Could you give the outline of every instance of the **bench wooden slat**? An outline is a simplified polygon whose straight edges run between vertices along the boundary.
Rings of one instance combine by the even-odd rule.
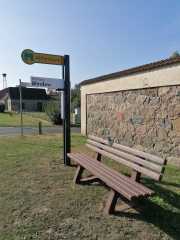
[[[116,155],[122,157],[128,161],[133,162],[137,164],[140,164],[141,166],[145,166],[151,170],[157,172],[157,173],[161,173],[162,169],[162,166],[156,164],[151,162],[149,162],[141,158],[135,156],[131,154],[124,152],[121,151],[108,146],[101,143],[98,143],[92,140],[89,140],[88,138],[87,143],[88,143],[94,146],[96,146],[100,148]]]
[[[124,181],[129,183],[131,186],[133,183],[133,186],[138,186],[136,187],[141,188],[141,190],[145,192],[149,191],[149,190],[153,192],[153,191],[148,188],[147,187],[143,185],[138,183],[139,182],[133,181],[132,183],[132,179],[130,177],[126,176],[125,175],[120,173],[115,170],[108,167],[107,165],[103,164],[101,165],[109,171],[110,169],[110,173],[111,171],[113,176],[115,175],[120,176],[123,180],[124,178]],[[95,160],[94,159],[88,156],[88,159],[91,161]],[[81,155],[83,155],[87,157],[86,155],[81,153]]]
[[[111,176],[110,180],[115,184],[122,189],[122,188],[137,197],[142,196],[148,196],[153,194],[154,192],[150,189],[146,188],[146,190],[142,189],[144,190],[141,189],[142,184],[137,183],[138,187],[134,184],[135,182],[130,179],[131,178],[125,176],[125,177],[127,181],[125,181],[120,177],[123,175],[117,172],[118,175],[115,178],[115,175],[111,174],[110,173],[109,168],[105,170],[104,168],[103,170],[104,164],[98,163],[97,164],[95,160],[84,158],[84,157],[81,153],[79,156],[75,156],[81,159],[81,161],[83,161],[87,168],[87,164],[89,164],[91,166],[93,164],[95,168],[95,169],[99,168],[101,169],[103,174],[105,174],[105,172],[108,176],[111,175]],[[131,181],[131,185],[129,185],[129,180]],[[116,178],[116,182],[115,180]]]
[[[70,155],[68,156],[86,169],[90,172],[94,174],[97,178],[101,179],[106,185],[118,192],[119,192],[124,195],[127,199],[131,200],[134,196],[134,195],[125,190],[123,187],[121,188],[118,187],[112,183],[109,179],[109,177],[105,176],[102,173],[99,169],[94,167],[93,165],[89,164],[88,165],[88,161],[86,162],[81,159],[81,160],[76,157],[78,156]]]
[[[162,164],[166,163],[165,162],[165,159],[163,159],[160,157],[152,155],[153,154],[146,153],[142,151],[135,149],[125,146],[121,145],[122,144],[113,143],[112,146],[113,147],[126,152],[129,153],[133,154],[133,155],[141,157],[149,160],[155,163]],[[109,141],[95,136],[89,135],[88,134],[88,138],[104,144],[109,145]]]
[[[149,194],[149,189],[141,189],[140,184],[138,186],[134,184],[136,182],[129,182],[129,179],[131,178],[126,177],[126,179],[122,178],[122,174],[119,173],[114,171],[114,173],[108,166],[106,169],[104,164],[99,164],[99,166],[93,158],[93,160],[82,154],[79,154],[79,157],[78,155],[76,156],[82,159],[83,157],[83,160],[88,161],[88,162],[96,167],[101,167],[102,170],[109,175],[115,180],[117,180],[117,184],[122,183],[124,184],[126,188],[134,194],[138,193],[137,194],[137,195],[141,194],[142,195],[144,194],[145,196],[148,192]]]
[[[93,150],[100,153],[105,156],[114,160],[129,167],[146,175],[156,180],[159,180],[161,176],[162,175],[154,172],[153,172],[150,170],[143,167],[139,166],[138,165],[131,162],[127,162],[126,160],[111,153],[107,152],[104,150],[102,150],[89,144],[86,144],[86,146],[87,146]]]
[[[77,154],[77,156],[81,155],[85,160],[90,162],[90,163],[95,165],[97,166],[101,165],[101,169],[102,167],[106,173],[111,175],[113,177],[119,181],[120,178],[121,180],[121,182],[127,186],[131,189],[131,188],[140,193],[141,194],[143,194],[143,192],[146,196],[147,192],[149,194],[153,194],[154,192],[150,189],[134,181],[129,177],[123,175],[113,169],[112,169],[105,165],[101,163],[97,163],[100,165],[97,165],[95,160],[92,158],[87,156],[87,155],[80,153],[82,154]]]
[[[130,147],[125,146],[115,143],[114,142],[113,147],[114,147],[118,149],[123,151],[128,152],[136,156],[139,156],[143,158],[147,159],[155,163],[159,164],[163,164],[165,163],[165,159],[163,159],[157,156],[152,155],[148,153],[143,152],[133,148],[128,148]]]
[[[88,135],[88,139],[91,139],[96,141],[102,143],[109,145],[109,141],[102,138],[97,137],[92,135]]]
[[[100,180],[103,176],[107,179],[112,183],[112,187],[114,187],[117,192],[117,190],[120,191],[121,192],[123,190],[127,192],[131,195],[131,199],[134,196],[138,197],[139,196],[143,196],[150,195],[154,192],[152,190],[148,189],[146,191],[144,190],[145,189],[141,190],[141,184],[134,184],[134,186],[130,186],[128,182],[129,181],[126,182],[122,179],[120,174],[116,172],[116,176],[113,174],[112,173],[111,169],[109,169],[106,165],[106,168],[104,168],[105,165],[86,156],[81,154],[73,154],[75,155],[70,154],[69,156],[82,165],[89,170],[97,172],[98,170],[100,175]],[[128,178],[128,177],[123,176],[128,179],[125,180],[130,180]],[[93,168],[94,166],[94,170],[92,170]],[[139,188],[136,187],[138,186]]]
[[[109,182],[108,186],[111,182],[111,187],[115,189],[116,191],[120,191],[124,190],[125,191],[133,197],[135,196],[137,197],[142,194],[140,194],[135,191],[135,189],[131,189],[129,188],[124,184],[122,184],[121,180],[119,179],[120,181],[118,181],[111,175],[105,171],[104,170],[98,163],[96,165],[91,162],[90,162],[86,159],[80,153],[78,157],[76,154],[76,158],[79,162],[80,160],[80,164],[84,165],[86,169],[90,168],[91,170],[91,172],[93,168],[95,172],[92,172],[93,174],[98,171],[99,173],[100,174],[96,177],[99,177],[101,180],[104,176]],[[93,162],[95,162],[94,160]]]

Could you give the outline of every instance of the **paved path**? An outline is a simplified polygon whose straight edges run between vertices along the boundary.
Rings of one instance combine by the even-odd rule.
[[[20,135],[21,129],[20,131],[20,127],[0,127],[0,136],[7,136],[16,135]],[[60,127],[43,127],[42,130],[43,133],[62,133],[62,126],[58,126]],[[32,134],[37,134],[38,132],[38,128],[32,127],[24,127],[24,133],[25,135]],[[80,133],[80,128],[74,127],[72,127],[71,130],[74,133]]]

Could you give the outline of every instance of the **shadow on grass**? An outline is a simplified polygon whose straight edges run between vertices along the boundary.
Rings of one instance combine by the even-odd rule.
[[[180,212],[179,212],[174,208],[180,209],[180,195],[179,195],[172,191],[164,188],[159,185],[156,185],[155,182],[149,181],[146,180],[147,185],[152,189],[153,189],[161,201],[164,201],[161,203],[157,204],[147,199],[139,199],[138,204],[139,205],[141,209],[140,213],[136,213],[124,212],[116,211],[115,214],[116,216],[132,218],[139,220],[145,221],[152,224],[156,226],[174,239],[179,239],[180,233]]]
[[[75,163],[70,163],[71,164],[67,166],[74,168],[77,168],[78,165]]]
[[[123,217],[131,218],[153,224],[165,233],[174,239],[180,239],[180,212],[177,211],[180,210],[180,195],[170,189],[167,189],[166,186],[180,187],[180,184],[175,183],[171,182],[163,181],[161,183],[157,183],[154,181],[146,178],[142,180],[145,185],[155,191],[156,195],[152,200],[148,199],[138,199],[138,206],[141,208],[140,213],[133,213],[129,212],[117,211],[115,213],[116,216]],[[99,181],[94,183],[98,186],[102,186],[107,187],[103,182]],[[84,182],[83,185],[91,185],[93,182]],[[130,176],[126,172],[125,175]]]

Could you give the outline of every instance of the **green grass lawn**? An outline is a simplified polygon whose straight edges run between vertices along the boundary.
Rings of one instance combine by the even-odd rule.
[[[64,167],[63,163],[62,154],[63,147],[61,135],[43,135],[45,136],[12,137],[6,137],[0,138],[0,240],[20,240],[26,239],[59,240],[63,239],[74,240],[84,239],[89,240],[106,240],[135,239],[151,240],[162,239],[179,239],[180,233],[180,169],[168,164],[162,184],[144,180],[145,184],[156,190],[157,195],[147,200],[140,200],[144,210],[141,214],[134,211],[118,213],[112,216],[104,216],[102,212],[102,202],[108,192],[103,186],[97,185],[83,186],[79,185],[73,186],[72,181],[75,171],[75,167]],[[79,135],[73,135],[72,139],[73,151],[87,151],[84,145],[85,139]]]
[[[36,127],[38,126],[38,122],[41,121],[44,127],[45,126],[52,126],[52,125],[48,118],[46,114],[42,112],[38,113],[34,112],[35,113],[23,113],[23,122],[24,126],[29,126]],[[0,127],[5,127],[20,126],[20,114],[16,113],[0,113]]]

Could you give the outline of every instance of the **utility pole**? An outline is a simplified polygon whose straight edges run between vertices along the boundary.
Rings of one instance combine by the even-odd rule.
[[[2,74],[3,78],[3,89],[7,88],[7,78],[6,80],[7,74],[5,73]]]
[[[21,136],[23,136],[23,115],[22,110],[23,112],[22,105],[22,90],[21,79],[19,79],[19,88],[20,102],[20,118],[21,132]]]

